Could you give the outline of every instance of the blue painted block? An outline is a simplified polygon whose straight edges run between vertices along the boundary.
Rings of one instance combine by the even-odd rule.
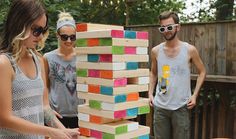
[[[149,139],[149,135],[147,134],[148,135],[143,135],[138,137],[138,139]]]
[[[99,55],[97,54],[88,54],[88,62],[98,62],[99,60]]]
[[[129,70],[133,70],[138,69],[138,62],[127,62],[126,65],[126,69]]]
[[[127,99],[126,95],[118,95],[116,96],[115,97],[115,103],[126,102],[126,97]]]
[[[106,95],[113,95],[113,87],[101,86],[100,91],[101,89],[101,94]]]
[[[134,39],[136,38],[136,32],[134,31],[127,31],[126,29],[125,34],[125,38]]]
[[[138,108],[130,108],[132,109],[127,109],[126,114],[128,116],[137,116],[138,114]]]

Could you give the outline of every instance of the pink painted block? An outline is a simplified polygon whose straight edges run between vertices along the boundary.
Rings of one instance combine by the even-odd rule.
[[[100,70],[96,70],[90,69],[88,71],[88,77],[98,77],[99,79],[100,75]]]
[[[128,47],[128,46],[124,48],[125,50],[125,54],[136,54],[136,47]]]
[[[111,30],[111,36],[115,38],[124,38],[124,31],[122,30]]]
[[[102,62],[112,62],[112,54],[101,54],[99,57],[99,61]]]
[[[121,110],[119,111],[115,111],[114,114],[114,118],[122,118],[126,117],[126,110]]]
[[[137,34],[137,39],[148,39],[148,32],[137,32],[137,33],[136,36]]]
[[[114,82],[114,87],[118,87],[127,85],[127,78],[117,78],[119,79],[115,79]]]
[[[102,139],[102,132],[94,130],[91,130],[91,137],[95,137],[97,139]]]

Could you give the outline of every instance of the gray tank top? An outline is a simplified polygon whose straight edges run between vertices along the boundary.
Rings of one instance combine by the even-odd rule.
[[[39,61],[37,56],[32,52],[34,62],[37,70],[37,74],[35,78],[33,79],[28,78],[21,70],[13,59],[10,54],[5,54],[9,59],[15,72],[15,77],[13,81],[12,82],[12,107],[13,115],[39,125],[44,125],[43,103],[43,93],[44,85],[43,81],[41,77],[41,71]],[[44,139],[44,137],[43,136],[33,135],[26,135],[15,132],[8,129],[2,128],[0,128],[0,139]]]
[[[169,57],[165,55],[164,50],[163,50],[165,45],[164,43],[160,44],[160,48],[158,52],[157,66],[158,70],[158,82],[156,88],[156,94],[154,100],[154,105],[158,107],[170,110],[175,110],[187,104],[188,101],[191,95],[190,76],[190,69],[188,59],[188,48],[187,48],[189,44],[185,42],[181,42],[180,49],[180,51],[176,57],[172,58]]]
[[[77,107],[79,103],[79,102],[76,91],[76,56],[74,56],[72,60],[66,61],[60,56],[57,53],[57,49],[45,54],[45,56],[48,62],[49,68],[50,91],[49,95],[49,99],[51,107],[64,117],[76,117],[78,113],[77,111]]]

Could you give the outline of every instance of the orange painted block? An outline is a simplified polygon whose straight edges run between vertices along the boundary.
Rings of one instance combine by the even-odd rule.
[[[99,94],[100,92],[100,85],[95,85],[89,84],[88,87],[88,92],[93,93]]]
[[[87,40],[88,42],[87,41],[88,46],[99,46],[99,39],[97,38],[92,38]]]
[[[77,24],[76,27],[76,31],[79,32],[87,31],[87,23],[80,23],[82,24]]]
[[[139,93],[137,92],[133,92],[135,93],[129,93],[127,96],[126,100],[129,101],[137,101],[139,98]]]
[[[98,116],[92,115],[88,116],[90,117],[89,121],[93,123],[101,124],[100,123],[102,122],[102,118]]]
[[[113,71],[111,70],[101,70],[100,72],[100,76],[101,78],[112,79],[113,77]]]
[[[85,136],[91,136],[90,129],[81,127],[79,127],[79,129],[80,135]]]

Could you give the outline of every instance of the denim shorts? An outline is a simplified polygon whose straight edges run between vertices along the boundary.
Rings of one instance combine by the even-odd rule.
[[[187,108],[187,106],[184,106],[176,110],[168,110],[154,106],[154,110],[153,123],[154,133],[155,139],[190,139],[190,122],[189,111]]]

